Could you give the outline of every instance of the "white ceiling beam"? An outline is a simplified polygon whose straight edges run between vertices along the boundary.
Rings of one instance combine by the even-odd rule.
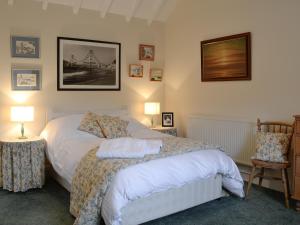
[[[78,14],[79,11],[81,7],[82,3],[83,0],[75,0],[73,7],[73,12],[74,14]]]
[[[48,0],[43,0],[42,3],[42,8],[43,10],[47,10],[48,6]]]
[[[130,10],[126,16],[126,21],[129,22],[130,22],[136,11],[141,1],[139,0],[133,0],[133,1],[130,7]]]
[[[104,0],[104,2],[102,6],[100,12],[101,10],[101,17],[104,18],[109,10],[114,0]]]
[[[8,0],[8,5],[12,6],[14,4],[14,0]]]
[[[162,5],[164,1],[162,0],[156,0],[154,3],[153,10],[147,22],[149,26],[150,26],[155,18],[158,14]]]

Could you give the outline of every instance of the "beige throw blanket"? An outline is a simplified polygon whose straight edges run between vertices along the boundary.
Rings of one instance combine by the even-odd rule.
[[[87,154],[81,161],[76,170],[76,172],[72,182],[71,194],[70,211],[76,218],[74,225],[96,225],[100,224],[101,210],[101,206],[105,193],[117,172],[132,165],[145,162],[151,160],[180,154],[194,151],[212,149],[221,149],[217,146],[207,145],[197,141],[185,138],[173,137],[163,138],[163,146],[159,154],[149,155],[143,158],[121,159],[116,158],[114,159],[100,159],[96,157],[97,148],[91,150]]]

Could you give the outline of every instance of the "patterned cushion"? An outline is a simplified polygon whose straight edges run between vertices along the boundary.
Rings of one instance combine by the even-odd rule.
[[[258,132],[257,131],[256,144],[256,153],[254,157],[251,158],[253,158],[265,161],[276,162],[287,162],[287,156],[289,145],[290,139],[292,135],[290,134],[280,133]]]
[[[81,119],[80,125],[78,128],[79,130],[84,131],[99,137],[102,138],[104,138],[105,137],[98,123],[97,124],[97,120],[100,116],[96,114],[91,112],[87,112],[82,120]]]
[[[97,119],[99,126],[100,126],[103,133],[106,138],[111,138],[109,139],[123,137],[129,136],[127,132],[128,121],[121,120],[119,117],[115,117],[104,115],[105,116],[101,116]]]

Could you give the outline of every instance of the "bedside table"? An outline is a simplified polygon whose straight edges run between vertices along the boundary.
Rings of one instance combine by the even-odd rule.
[[[12,139],[8,138],[0,139],[0,188],[2,185],[3,189],[15,192],[23,192],[29,189],[34,188],[42,188],[45,180],[45,154],[46,142],[43,138],[37,137],[33,137],[26,139]]]
[[[150,128],[153,130],[158,131],[162,133],[168,134],[176,137],[177,135],[177,128],[175,127],[163,127],[159,126],[159,127]]]

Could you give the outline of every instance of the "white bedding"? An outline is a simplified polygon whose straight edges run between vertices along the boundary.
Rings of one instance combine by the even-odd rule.
[[[141,139],[129,137],[120,137],[122,138],[108,139],[103,141],[97,151],[96,156],[101,159],[110,158],[142,158],[144,157],[148,154],[157,154],[159,153],[162,146],[162,140],[158,139]]]
[[[145,197],[153,193],[181,186],[187,183],[203,178],[207,178],[215,175],[219,173],[223,174],[223,186],[230,191],[241,197],[244,197],[243,186],[243,181],[237,167],[230,157],[218,150],[212,149],[210,150],[204,150],[155,160],[132,166],[120,171],[115,177],[105,196],[102,206],[101,212],[106,224],[117,225],[121,223],[121,210],[128,202],[138,198]],[[47,141],[47,155],[57,173],[64,178],[65,178],[70,185],[76,168],[82,157],[91,149],[99,145],[104,140],[97,137],[78,130],[77,129],[83,114],[77,114],[53,120],[48,124],[41,134]],[[160,138],[167,135],[149,129],[131,118],[124,116],[123,119],[129,120],[128,132],[135,138]]]

